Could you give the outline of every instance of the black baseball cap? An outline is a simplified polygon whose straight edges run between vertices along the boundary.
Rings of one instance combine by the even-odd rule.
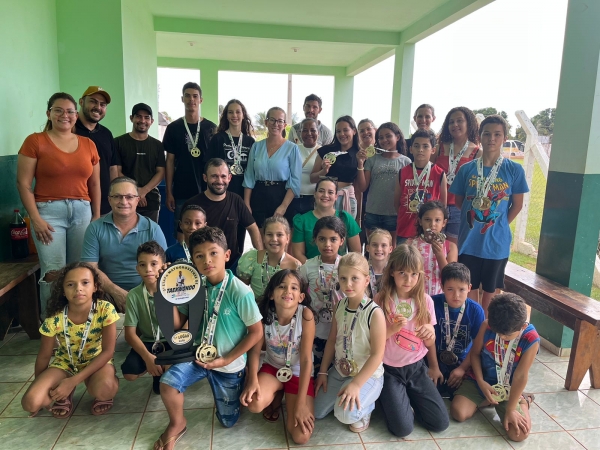
[[[142,110],[147,111],[150,115],[152,118],[153,114],[151,107],[144,103],[137,103],[132,109],[132,115],[134,115],[138,112]]]

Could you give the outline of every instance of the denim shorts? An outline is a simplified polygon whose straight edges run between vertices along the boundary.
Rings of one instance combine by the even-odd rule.
[[[238,419],[240,414],[240,401],[239,399],[243,389],[245,380],[245,368],[238,372],[232,373],[227,373],[205,369],[194,362],[174,364],[167,372],[163,374],[160,381],[182,393],[191,385],[207,377],[214,397],[216,408],[216,414],[219,421],[223,426],[228,428],[234,426]]]
[[[449,237],[458,238],[460,226],[460,222],[461,210],[457,208],[457,207],[453,205],[449,205],[447,209],[448,209],[449,216],[445,230],[445,234]]]
[[[397,222],[397,215],[392,216],[384,215],[373,214],[367,212],[365,218],[364,222],[364,226],[367,230],[371,230],[375,228],[383,229],[389,231],[393,236],[396,232]]]

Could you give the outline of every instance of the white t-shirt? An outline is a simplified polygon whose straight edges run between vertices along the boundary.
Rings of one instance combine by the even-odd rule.
[[[302,167],[300,195],[314,195],[316,183],[310,183],[310,175],[314,166],[315,161],[318,154],[317,149],[320,148],[320,144],[312,148],[307,148],[302,144],[298,144],[303,166]]]
[[[327,145],[333,141],[333,135],[331,130],[319,121],[317,126],[319,135],[318,136],[317,144],[320,146]],[[298,145],[302,144],[301,132],[301,128],[302,124],[300,122],[290,128],[290,132],[287,140],[294,142]]]

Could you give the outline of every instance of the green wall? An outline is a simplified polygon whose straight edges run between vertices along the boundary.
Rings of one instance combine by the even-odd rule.
[[[0,22],[0,61],[4,61],[0,66],[0,95],[0,159],[0,261],[10,258],[10,243],[8,229],[13,209],[23,208],[16,188],[16,155],[25,137],[32,133],[41,131],[45,123],[46,102],[51,95],[59,90],[59,83],[56,17],[54,0],[29,0],[25,2],[10,2],[10,7],[3,7]]]

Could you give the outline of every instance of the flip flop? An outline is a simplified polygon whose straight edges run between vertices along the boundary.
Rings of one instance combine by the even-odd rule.
[[[71,416],[74,410],[73,399],[75,388],[69,395],[66,399],[55,401],[52,407],[49,409],[55,418],[60,419],[65,419]],[[65,411],[65,414],[56,414],[60,411]],[[38,412],[29,417],[35,417],[39,411]]]
[[[92,414],[96,416],[104,415],[105,414],[112,408],[113,404],[113,399],[105,400],[103,401],[95,399],[92,405],[91,410]],[[97,408],[101,406],[109,406],[106,410],[97,411]]]
[[[180,441],[183,436],[187,431],[187,427],[185,427],[181,432],[176,435],[172,436],[165,441],[163,443],[162,438],[162,434],[159,438],[154,444],[153,450],[164,450],[172,441],[174,445],[173,448],[174,449],[176,444]]]
[[[522,393],[521,399],[522,398],[527,403],[528,407],[529,409],[532,402],[533,403],[535,399],[535,395],[530,393]]]

